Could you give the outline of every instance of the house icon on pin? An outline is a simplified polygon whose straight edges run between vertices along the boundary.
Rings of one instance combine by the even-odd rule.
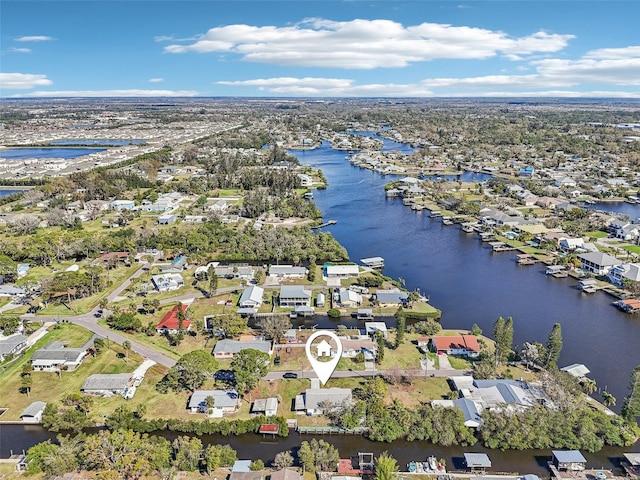
[[[317,351],[317,357],[326,356],[330,357],[331,355],[331,346],[326,340],[322,340],[321,342],[316,345]]]

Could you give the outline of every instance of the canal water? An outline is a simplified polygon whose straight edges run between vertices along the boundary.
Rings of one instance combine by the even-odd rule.
[[[514,345],[522,345],[526,340],[545,342],[555,322],[562,324],[563,346],[559,366],[583,362],[591,371],[590,377],[618,399],[617,410],[626,394],[631,372],[640,362],[640,318],[620,312],[611,304],[615,299],[602,292],[588,295],[580,292],[574,279],[558,279],[545,275],[543,265],[517,266],[514,252],[494,253],[473,234],[463,232],[458,225],[446,226],[438,219],[431,219],[427,210],[416,212],[403,205],[400,199],[386,199],[383,185],[399,177],[387,176],[351,165],[345,158],[345,152],[332,150],[328,142],[315,150],[291,151],[302,162],[322,169],[328,181],[328,189],[314,192],[314,199],[326,220],[335,219],[338,223],[327,228],[347,250],[352,260],[375,256],[385,257],[385,274],[393,278],[404,278],[408,290],[418,289],[430,298],[430,303],[442,311],[442,323],[445,328],[469,329],[475,323],[491,337],[493,324],[499,316],[512,317],[514,321]],[[385,139],[385,148],[408,152],[410,147]],[[472,173],[461,176],[464,181]]]

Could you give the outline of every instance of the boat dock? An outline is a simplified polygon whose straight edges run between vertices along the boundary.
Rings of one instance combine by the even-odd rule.
[[[337,224],[337,220],[330,220],[328,221],[323,223],[319,225],[310,228],[315,229],[319,229],[328,226],[332,225]]]
[[[538,261],[533,255],[529,254],[519,254],[516,256],[516,260],[519,265],[532,265],[536,263]]]
[[[545,273],[552,276],[556,278],[564,278],[568,276],[568,272],[565,266],[559,265],[549,265],[546,270]]]
[[[504,242],[495,241],[489,243],[492,248],[493,252],[498,252],[511,251],[515,250],[515,247],[510,246],[504,243]]]
[[[632,314],[635,313],[640,312],[640,300],[633,298],[629,299],[624,299],[613,302],[613,305],[623,312]]]
[[[383,269],[384,267],[384,258],[382,257],[370,257],[366,258],[360,259],[360,262],[364,265],[371,268],[376,269]]]

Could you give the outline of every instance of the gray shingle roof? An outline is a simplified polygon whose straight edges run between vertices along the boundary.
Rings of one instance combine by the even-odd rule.
[[[28,406],[21,414],[20,417],[34,417],[46,407],[47,403],[42,401],[35,401]]]
[[[213,350],[214,354],[219,353],[232,353],[234,354],[246,349],[253,349],[268,353],[269,353],[271,346],[271,342],[262,340],[256,340],[249,342],[243,342],[227,339],[222,339],[217,342]]]

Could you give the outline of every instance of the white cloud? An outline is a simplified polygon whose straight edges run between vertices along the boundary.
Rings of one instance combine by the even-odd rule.
[[[311,18],[292,26],[281,27],[271,26],[255,26],[238,24],[212,28],[191,44],[169,44],[163,49],[169,53],[195,53],[224,52],[239,54],[246,61],[283,65],[355,69],[369,69],[387,67],[404,67],[413,63],[438,59],[479,59],[502,55],[518,59],[522,56],[540,52],[547,53],[562,50],[574,36],[565,34],[552,34],[540,31],[524,37],[514,38],[503,32],[472,27],[430,23],[408,26],[389,20],[371,20],[355,19],[344,23],[318,18]]]
[[[150,78],[148,81],[148,82],[153,83],[160,83],[164,81],[164,79],[160,77],[156,77],[154,78]]]
[[[199,95],[197,91],[187,90],[181,90],[177,91],[169,90],[152,90],[130,89],[126,90],[89,90],[67,91],[38,91],[23,95],[31,97],[191,97]]]
[[[47,78],[46,75],[38,74],[10,73],[0,73],[0,89],[28,89],[36,87],[51,85],[52,81]]]
[[[31,53],[32,51],[32,50],[28,48],[24,48],[12,47],[8,49],[9,52],[14,53]]]
[[[242,81],[221,81],[216,83],[221,85],[244,86],[273,87],[287,87],[292,86],[299,87],[322,88],[344,88],[350,86],[354,81],[347,79],[319,78],[307,77],[303,78],[287,77],[277,77],[279,78],[257,79]]]
[[[20,42],[35,42],[48,41],[52,41],[54,37],[38,35],[36,36],[22,36],[15,39],[15,41]]]

